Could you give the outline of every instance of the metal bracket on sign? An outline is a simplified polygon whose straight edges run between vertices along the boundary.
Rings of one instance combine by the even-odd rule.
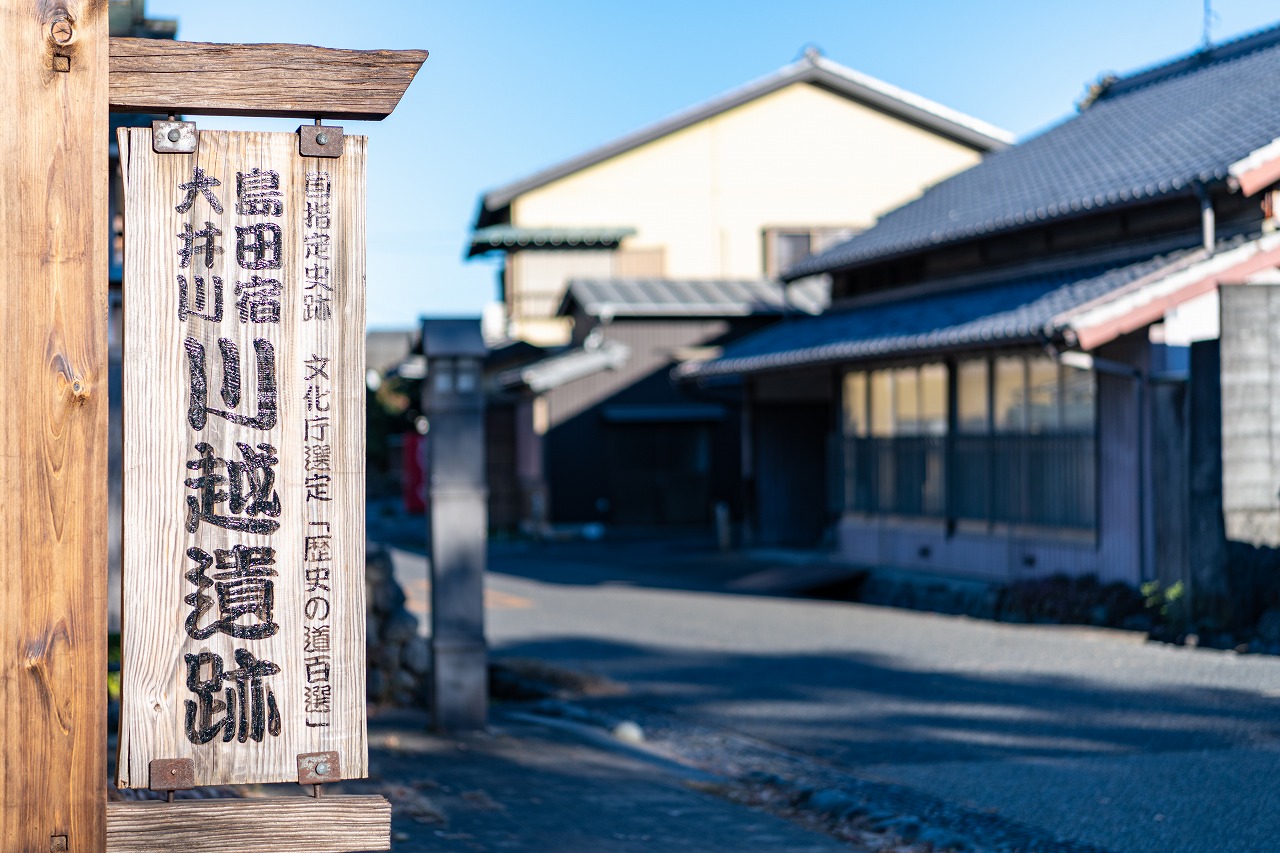
[[[339,126],[325,126],[321,124],[321,120],[318,116],[313,126],[303,125],[298,128],[300,155],[306,157],[335,158],[341,157],[344,145],[344,135],[343,128]]]
[[[156,120],[152,122],[153,140],[153,150],[157,153],[178,153],[185,154],[194,153],[197,149],[197,128],[194,122],[178,121],[175,116],[170,116],[168,120]]]
[[[316,798],[320,797],[322,783],[341,781],[340,761],[339,753],[335,751],[300,754],[297,757],[298,785],[311,785],[313,789],[312,795]]]
[[[149,762],[149,790],[166,792],[168,802],[173,802],[175,790],[194,790],[194,759],[154,759]]]

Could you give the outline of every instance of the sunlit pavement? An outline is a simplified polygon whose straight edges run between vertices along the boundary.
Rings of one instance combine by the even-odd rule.
[[[978,814],[992,814],[1042,830],[1044,835],[1118,851],[1251,851],[1272,849],[1280,833],[1280,799],[1274,770],[1280,760],[1280,659],[1144,643],[1135,634],[1068,627],[1019,626],[854,604],[721,592],[728,577],[751,569],[711,554],[663,557],[656,549],[503,545],[491,549],[487,629],[494,656],[541,659],[623,683],[628,696],[586,700],[616,717],[664,715],[670,719],[737,733],[812,757],[868,781],[895,783]],[[426,568],[421,556],[397,551],[397,571],[407,577]]]
[[[1251,851],[1274,849],[1280,830],[1280,787],[1275,769],[1280,758],[1280,658],[1146,644],[1129,634],[1076,628],[1017,626],[859,605],[694,590],[697,566],[675,560],[602,559],[598,551],[581,560],[510,548],[493,550],[489,588],[497,593],[533,602],[534,607],[490,609],[488,631],[495,655],[547,659],[623,682],[632,689],[628,702],[702,724],[726,728],[839,765],[866,779],[895,782],[980,812],[992,810],[1060,837],[1119,851]]]

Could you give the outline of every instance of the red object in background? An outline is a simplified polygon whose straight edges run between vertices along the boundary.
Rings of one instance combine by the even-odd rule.
[[[402,449],[402,497],[406,513],[425,514],[427,503],[426,485],[427,481],[426,466],[426,437],[414,432],[404,433]]]

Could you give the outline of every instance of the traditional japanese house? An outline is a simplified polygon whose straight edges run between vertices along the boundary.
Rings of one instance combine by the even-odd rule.
[[[665,388],[667,367],[684,347],[719,345],[739,330],[777,317],[780,300],[764,283],[811,251],[832,245],[872,224],[878,216],[1009,143],[1011,136],[993,126],[809,52],[799,60],[761,79],[584,154],[482,195],[467,254],[502,256],[500,284],[507,338],[547,348],[546,363],[528,368],[529,381],[500,382],[509,396],[518,385],[528,401],[511,404],[540,439],[537,459],[527,460],[518,475],[529,520],[560,522],[671,523],[706,521],[715,500],[737,500],[738,489],[715,485],[736,481],[736,451],[720,449],[721,424],[737,423],[732,402],[724,393],[704,408],[692,408],[684,393]],[[514,436],[523,426],[499,431]],[[493,459],[510,456],[494,448]]]
[[[727,346],[719,356],[680,365],[678,379],[708,388],[732,378],[747,382],[748,528],[757,543],[819,544],[858,564],[1006,581],[1061,572],[1123,581],[1174,580],[1213,570],[1226,537],[1275,544],[1280,528],[1270,376],[1279,348],[1267,301],[1280,253],[1273,199],[1280,172],[1280,28],[1274,28],[1095,85],[1072,118],[943,182],[851,239],[791,266],[782,276],[794,288],[815,275],[830,280],[831,306],[819,317],[790,319]]]
[[[713,394],[694,393],[671,383],[669,370],[683,359],[712,351],[789,313],[815,314],[826,301],[822,288],[797,288],[788,295],[778,283],[765,281],[571,280],[557,316],[573,319],[571,345],[541,358],[494,371],[491,429],[508,417],[513,477],[529,502],[527,517],[568,523],[601,522],[628,525],[700,525],[710,522],[713,505],[723,502],[737,510],[741,487],[738,475],[740,388],[726,387]],[[499,471],[491,470],[491,493],[510,494]]]

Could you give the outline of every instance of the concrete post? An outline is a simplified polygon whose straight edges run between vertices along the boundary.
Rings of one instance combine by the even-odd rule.
[[[484,728],[487,715],[487,650],[485,638],[483,596],[487,532],[487,497],[484,455],[484,398],[481,383],[482,360],[486,352],[477,320],[426,320],[423,324],[423,348],[427,358],[427,377],[423,393],[423,408],[429,423],[427,435],[430,504],[432,697],[431,708],[434,728],[443,732]]]

